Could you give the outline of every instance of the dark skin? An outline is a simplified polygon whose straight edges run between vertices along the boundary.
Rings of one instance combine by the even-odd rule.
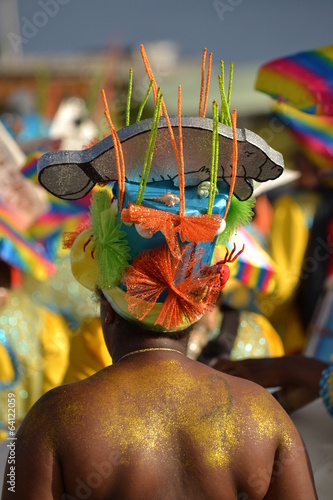
[[[319,397],[319,384],[322,372],[329,365],[317,359],[308,357],[301,355],[287,355],[282,357],[273,358],[247,359],[236,361],[221,358],[214,360],[210,365],[221,372],[252,381],[266,388],[280,387],[274,392],[274,396],[288,413],[290,413],[306,405]]]
[[[180,337],[157,336],[120,318],[105,299],[101,299],[101,318],[106,344],[115,363],[87,379],[54,389],[42,397],[28,414],[17,434],[16,449],[16,496],[8,491],[5,479],[2,499],[48,500],[53,499],[181,499],[255,500],[260,499],[317,499],[306,451],[296,428],[280,406],[266,390],[253,383],[218,372],[185,356],[189,331]],[[153,348],[178,350],[151,350],[120,358],[133,351]]]
[[[220,371],[226,373],[252,381],[266,388],[280,386],[284,388],[303,387],[312,393],[314,398],[319,397],[319,383],[322,372],[328,365],[320,360],[300,355],[286,355],[286,356],[274,358],[246,359],[238,361],[232,361],[228,359],[219,359],[212,362],[211,366]]]

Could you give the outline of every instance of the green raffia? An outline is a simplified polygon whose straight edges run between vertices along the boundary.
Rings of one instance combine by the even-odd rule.
[[[150,134],[149,141],[144,162],[143,170],[138,190],[138,193],[136,203],[141,205],[148,178],[151,165],[153,157],[154,149],[158,128],[159,118],[160,116],[163,97],[163,94],[160,94],[160,88],[158,88],[157,92],[155,109],[154,111],[153,122]]]
[[[136,122],[139,122],[141,118],[142,113],[145,105],[148,99],[154,83],[154,79],[153,78],[150,82],[149,87],[145,96],[140,106],[136,120]]]
[[[221,59],[221,75],[218,75],[221,100],[221,123],[230,126],[232,125],[229,107],[231,94],[232,79],[229,77],[228,99],[226,96],[224,85],[224,63]],[[232,71],[230,68],[230,74],[232,77]]]
[[[97,286],[100,288],[112,288],[118,284],[131,258],[130,251],[125,232],[121,230],[122,223],[119,222],[116,203],[111,203],[111,195],[107,189],[93,192],[90,209],[90,216],[94,237],[95,247],[94,258],[96,259],[98,271],[97,278]]]
[[[217,179],[218,167],[219,145],[219,136],[218,131],[219,115],[218,104],[214,99],[213,106],[213,121],[212,144],[212,155],[211,159],[210,182],[210,187],[209,194],[208,207],[207,214],[211,215],[212,214],[215,197],[216,193]]]
[[[228,213],[226,219],[226,227],[224,231],[219,235],[217,240],[217,244],[221,245],[225,245],[237,229],[244,225],[248,224],[252,219],[254,214],[253,209],[255,202],[255,198],[253,197],[245,201],[239,201],[233,194],[231,201]]]
[[[130,107],[132,91],[133,73],[133,68],[130,68],[129,73],[129,79],[128,94],[127,98],[126,115],[126,126],[129,126],[130,122]]]

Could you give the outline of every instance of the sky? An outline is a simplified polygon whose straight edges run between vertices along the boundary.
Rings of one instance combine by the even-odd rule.
[[[332,32],[333,4],[332,0],[155,0],[17,0],[18,10],[18,22],[14,28],[7,22],[0,22],[2,38],[8,39],[8,35],[12,32],[10,43],[18,48],[18,42],[22,42],[23,54],[59,53],[97,50],[109,48],[114,44],[130,47],[139,47],[140,43],[144,43],[161,40],[170,40],[177,43],[181,57],[200,56],[204,47],[226,60],[232,60],[236,63],[262,63],[277,57],[330,44],[333,38]],[[0,0],[0,4],[10,3],[15,4],[15,0]]]

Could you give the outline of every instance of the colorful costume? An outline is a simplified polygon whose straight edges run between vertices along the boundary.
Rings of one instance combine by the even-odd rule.
[[[69,343],[70,331],[68,325],[62,317],[42,307],[36,305],[23,290],[11,290],[6,302],[0,309],[0,417],[1,428],[7,429],[7,405],[8,391],[16,394],[16,418],[18,423],[22,420],[32,405],[46,392],[56,386],[61,384],[68,365]]]
[[[220,85],[222,102],[221,111],[217,102],[213,101],[213,119],[206,118],[209,77],[204,91],[204,58],[203,63],[201,96],[198,117],[181,117],[181,91],[179,87],[178,116],[169,118],[162,94],[157,86],[142,46],[142,55],[154,94],[155,106],[153,119],[140,121],[144,101],[135,124],[129,125],[132,76],[130,80],[126,127],[116,133],[103,96],[112,135],[82,152],[63,152],[46,154],[38,161],[38,174],[40,183],[54,195],[64,199],[76,199],[86,195],[96,184],[113,183],[112,192],[108,187],[94,189],[90,211],[90,226],[67,235],[65,241],[71,249],[71,261],[73,274],[83,285],[92,290],[99,288],[120,315],[132,321],[137,321],[154,330],[173,331],[186,328],[212,309],[230,274],[228,264],[236,259],[240,252],[227,250],[223,259],[210,265],[216,244],[226,244],[236,229],[251,219],[253,203],[251,197],[253,190],[252,179],[261,182],[279,177],[283,170],[283,157],[252,132],[236,128],[236,113],[230,114],[229,107],[231,85],[226,97],[223,81],[223,63],[221,68]]]

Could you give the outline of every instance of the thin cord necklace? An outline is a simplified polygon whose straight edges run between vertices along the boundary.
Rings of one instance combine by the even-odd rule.
[[[118,363],[125,358],[135,354],[140,353],[151,351],[169,351],[176,352],[180,354],[185,355],[184,353],[176,349],[170,348],[166,348],[160,347],[162,348],[155,347],[157,348],[148,348],[132,351],[124,355],[115,362]]]

